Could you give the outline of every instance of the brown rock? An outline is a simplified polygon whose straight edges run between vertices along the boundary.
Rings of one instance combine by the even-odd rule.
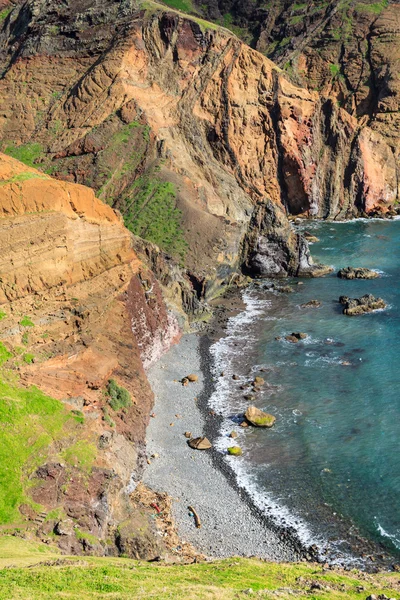
[[[185,432],[184,434],[186,438],[191,439],[192,437],[192,433],[190,432]]]
[[[238,433],[236,431],[232,431],[229,436],[230,438],[235,439],[238,437]]]
[[[197,437],[199,438],[195,438],[188,441],[188,444],[191,448],[199,450],[206,450],[212,448],[212,445],[210,441],[205,437]]]
[[[189,374],[187,377],[188,381],[191,382],[197,382],[198,380],[198,376],[194,374]]]
[[[261,410],[251,405],[245,412],[245,417],[248,422],[252,425],[258,427],[264,427],[268,428],[272,427],[276,420],[274,416],[264,412]]]
[[[285,335],[285,340],[292,343],[298,343],[300,339],[295,336],[291,335],[287,335],[286,337]]]

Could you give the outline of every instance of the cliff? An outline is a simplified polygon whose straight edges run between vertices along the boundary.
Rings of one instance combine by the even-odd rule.
[[[12,464],[16,483],[6,482],[7,494],[0,499],[1,520],[11,530],[19,525],[46,541],[56,532],[55,540],[65,552],[101,554],[127,553],[134,557],[151,558],[162,551],[162,545],[157,544],[152,523],[145,509],[129,499],[130,485],[138,478],[145,460],[144,439],[153,399],[143,366],[157,358],[180,334],[175,321],[169,314],[154,276],[134,253],[131,235],[113,209],[96,198],[92,190],[83,186],[59,181],[0,153],[0,303],[1,371],[0,375],[1,421],[8,424],[0,477],[7,476],[8,464]],[[114,402],[109,381],[117,381],[113,394],[125,394],[123,403]],[[27,419],[28,430],[21,419]]]
[[[88,184],[121,211],[128,229],[156,244],[184,265],[195,288],[208,297],[243,267],[250,273],[279,276],[320,273],[312,264],[305,242],[285,223],[285,214],[340,218],[367,212],[392,212],[397,198],[397,165],[390,147],[379,133],[364,127],[331,99],[292,84],[272,62],[223,29],[162,9],[152,2],[145,11],[132,3],[92,1],[83,7],[73,0],[62,6],[29,1],[11,11],[4,21],[0,44],[2,61],[0,133],[5,151],[65,180]],[[282,225],[276,234],[266,222],[271,218]]]
[[[260,1],[209,0],[197,2],[197,10],[213,20],[225,24],[230,27],[258,50],[267,56],[286,71],[287,75],[301,85],[325,95],[333,96],[341,106],[358,119],[363,126],[368,125],[383,135],[398,161],[399,89],[399,64],[400,48],[399,37],[400,5],[396,2],[384,0],[378,3],[372,0],[316,2],[309,0],[300,3],[293,0],[277,0],[267,3]]]

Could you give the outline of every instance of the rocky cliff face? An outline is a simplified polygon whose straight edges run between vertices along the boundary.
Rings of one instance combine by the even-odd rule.
[[[224,285],[243,264],[252,273],[252,257],[279,245],[281,249],[273,253],[279,265],[269,269],[265,260],[263,274],[283,276],[315,271],[304,244],[288,226],[275,238],[260,216],[260,204],[266,214],[285,212],[335,218],[366,212],[391,210],[398,194],[396,163],[389,146],[378,132],[360,128],[359,123],[330,99],[291,84],[278,67],[224,30],[208,27],[171,12],[161,12],[156,5],[144,12],[125,2],[105,3],[99,0],[81,4],[71,0],[61,7],[30,1],[14,9],[5,19],[1,39],[3,74],[0,84],[2,103],[0,129],[5,151],[21,158],[27,155],[44,169],[66,180],[89,184],[121,210],[128,228],[155,243],[185,265],[194,286],[203,288],[203,295],[211,295],[216,286]]]
[[[399,97],[399,34],[400,6],[398,2],[383,0],[377,3],[372,0],[319,2],[308,0],[300,3],[293,0],[276,0],[266,3],[259,0],[255,2],[230,0],[210,0],[198,3],[199,10],[212,19],[231,26],[251,44],[285,70],[298,84],[336,98],[338,103],[351,114],[384,136],[398,161]]]
[[[51,397],[61,401],[72,418],[69,425],[53,440],[41,445],[40,453],[33,464],[26,465],[21,480],[29,476],[29,494],[44,516],[38,516],[38,510],[27,504],[20,506],[21,517],[27,518],[27,525],[46,541],[54,529],[60,547],[67,552],[118,553],[120,546],[130,547],[132,556],[154,558],[161,550],[145,512],[128,499],[132,476],[138,478],[144,461],[144,439],[153,399],[143,366],[153,360],[171,344],[179,333],[174,320],[169,314],[159,286],[153,275],[134,253],[132,236],[112,208],[102,203],[89,188],[56,180],[7,156],[0,154],[0,297],[1,309],[0,334],[7,371],[0,378],[26,385],[34,384]],[[128,406],[111,404],[107,391],[111,378],[127,390],[132,398]],[[33,413],[30,443],[34,440],[37,415]],[[130,525],[126,531],[122,525],[128,518]]]

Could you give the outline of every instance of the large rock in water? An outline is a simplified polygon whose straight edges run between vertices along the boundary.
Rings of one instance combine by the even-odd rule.
[[[384,309],[387,305],[385,301],[380,298],[375,298],[372,294],[367,294],[359,298],[352,299],[346,296],[340,296],[339,301],[344,307],[343,314],[350,316],[355,316],[363,314],[372,312],[379,309]]]
[[[379,277],[379,273],[376,272],[367,268],[362,268],[346,267],[338,271],[337,276],[342,279],[346,279],[350,280],[357,279],[374,279]]]
[[[269,428],[272,427],[276,420],[276,419],[273,415],[266,413],[259,409],[251,405],[246,411],[244,416],[249,423],[256,427],[265,427]]]

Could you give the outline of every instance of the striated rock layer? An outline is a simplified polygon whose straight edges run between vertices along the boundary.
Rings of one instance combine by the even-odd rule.
[[[143,366],[155,359],[179,336],[179,331],[163,300],[161,289],[150,270],[139,260],[133,249],[133,238],[114,209],[97,199],[92,190],[83,186],[57,181],[0,153],[0,302],[1,306],[0,339],[10,353],[5,357],[8,371],[19,384],[39,386],[46,394],[63,402],[82,425],[71,424],[40,456],[43,462],[29,466],[21,478],[30,476],[29,493],[44,515],[64,515],[57,525],[57,517],[39,518],[37,510],[26,505],[20,507],[21,515],[44,541],[54,529],[59,546],[66,552],[101,554],[118,554],[120,546],[120,525],[128,519],[131,525],[125,541],[136,558],[154,558],[162,551],[147,513],[128,499],[132,478],[139,478],[144,461],[144,439],[153,399]],[[111,405],[105,392],[111,378],[130,392],[131,403],[122,409]],[[87,448],[94,461],[89,470],[79,464],[79,448]],[[77,455],[74,463],[59,458]]]
[[[126,2],[105,3],[101,0],[92,0],[83,7],[75,0],[69,0],[61,7],[55,3],[27,2],[13,10],[4,22],[0,45],[4,75],[0,81],[0,134],[9,152],[11,139],[31,150],[36,143],[36,162],[63,179],[90,184],[120,209],[129,228],[157,243],[168,237],[153,229],[157,214],[172,214],[178,230],[166,250],[182,262],[206,295],[227,282],[243,264],[252,273],[283,276],[315,272],[305,244],[287,225],[280,227],[278,236],[271,232],[271,219],[283,223],[286,213],[338,218],[365,212],[390,211],[398,195],[396,163],[391,149],[379,132],[360,127],[359,122],[329,98],[291,84],[278,67],[225,30],[206,26],[171,11],[161,12],[155,4],[145,12]],[[171,184],[169,200],[162,200],[162,184]],[[168,204],[172,197],[178,212],[172,213]],[[142,224],[144,214],[153,207],[147,222]]]

